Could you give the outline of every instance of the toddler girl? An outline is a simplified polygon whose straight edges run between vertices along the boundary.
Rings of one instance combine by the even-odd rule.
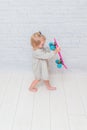
[[[31,37],[31,44],[33,48],[33,63],[32,65],[35,78],[35,79],[32,83],[29,88],[30,91],[36,92],[38,90],[36,86],[40,81],[42,79],[47,87],[48,90],[56,90],[56,87],[52,87],[50,84],[49,80],[48,67],[48,60],[52,58],[56,53],[60,51],[60,48],[56,48],[54,51],[50,51],[49,49],[44,47],[45,41],[46,41],[46,37],[42,34],[40,33],[42,32],[38,32],[34,33]]]

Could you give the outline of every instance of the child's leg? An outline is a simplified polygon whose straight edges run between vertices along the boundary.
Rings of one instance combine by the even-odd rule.
[[[46,85],[48,90],[56,90],[56,87],[52,87],[50,84],[49,80],[44,80],[45,85]]]
[[[29,90],[35,92],[39,89],[36,88],[36,86],[40,80],[34,80],[31,85],[30,84]]]

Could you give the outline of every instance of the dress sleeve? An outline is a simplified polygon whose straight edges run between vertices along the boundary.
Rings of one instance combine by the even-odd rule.
[[[45,60],[46,59],[50,59],[55,55],[54,51],[48,51],[41,49],[37,49],[39,50],[36,50],[33,52],[33,56],[36,58]]]

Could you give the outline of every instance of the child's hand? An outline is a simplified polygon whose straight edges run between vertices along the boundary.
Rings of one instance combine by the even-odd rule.
[[[55,49],[55,53],[60,52],[61,48],[59,47]]]

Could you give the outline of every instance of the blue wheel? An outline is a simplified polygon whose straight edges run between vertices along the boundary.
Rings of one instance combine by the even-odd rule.
[[[57,67],[60,68],[62,67],[62,64],[57,64]]]
[[[59,64],[60,62],[61,61],[57,59],[56,61],[55,59],[55,63]]]
[[[50,50],[55,50],[56,48],[56,47],[53,42],[50,42],[49,44]]]

